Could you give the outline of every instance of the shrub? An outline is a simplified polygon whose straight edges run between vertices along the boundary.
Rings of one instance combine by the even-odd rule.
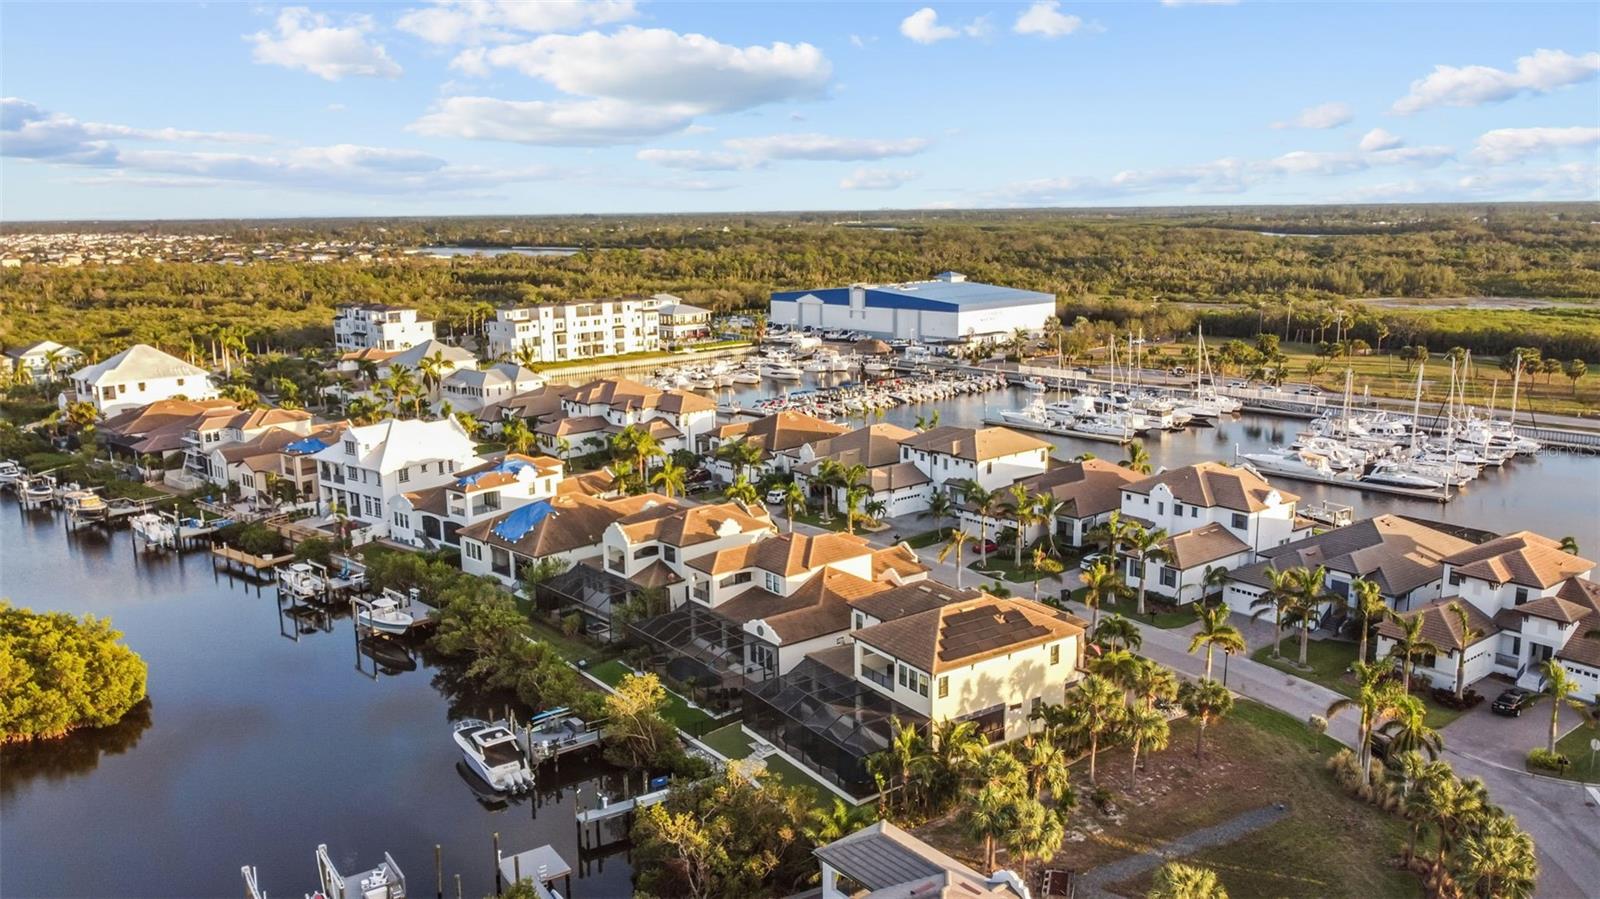
[[[297,561],[314,561],[324,565],[331,564],[333,545],[329,540],[322,538],[307,538],[296,546],[294,554]]]
[[[1324,716],[1313,714],[1308,717],[1308,726],[1311,731],[1317,734],[1324,734],[1328,726],[1328,721]]]
[[[111,629],[108,620],[85,615],[81,620],[65,613],[37,613],[0,601],[0,741],[56,738],[81,727],[105,727],[117,722],[146,696],[147,667],[141,658],[120,642],[121,634]]]
[[[561,619],[561,629],[564,635],[571,637],[576,636],[582,628],[583,621],[581,616],[578,612],[573,612],[568,614]]]
[[[1571,762],[1565,755],[1542,748],[1535,748],[1529,752],[1526,760],[1528,768],[1538,770],[1548,770],[1561,774]]]

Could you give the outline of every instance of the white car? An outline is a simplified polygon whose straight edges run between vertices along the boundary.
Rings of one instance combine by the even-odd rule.
[[[775,487],[768,490],[765,496],[766,503],[775,505],[783,503],[786,495],[786,489]]]
[[[1097,564],[1110,558],[1107,554],[1097,552],[1083,556],[1079,564],[1080,570],[1087,572]]]

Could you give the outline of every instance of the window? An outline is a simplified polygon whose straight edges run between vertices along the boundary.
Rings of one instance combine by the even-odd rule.
[[[1528,589],[1523,587],[1518,587],[1515,591],[1515,596],[1514,605],[1522,605],[1528,601]]]
[[[1193,518],[1198,518],[1199,507],[1191,506],[1189,509],[1190,517]]]
[[[943,699],[948,697],[949,691],[949,676],[941,676],[938,680],[938,698]]]
[[[146,389],[146,382],[138,382],[137,387],[137,392],[144,392]]]
[[[1052,644],[1049,649],[1049,664],[1053,666],[1060,663],[1060,650],[1061,648],[1059,644]]]
[[[345,469],[346,478],[352,480],[358,479],[358,470],[356,466],[346,464]]]
[[[858,630],[865,627],[865,614],[859,611],[854,611],[852,618],[852,628]]]
[[[776,574],[769,572],[764,572],[765,578],[765,586],[768,591],[777,594],[781,594],[783,589],[783,580]]]
[[[1036,696],[1032,698],[1030,713],[1032,715],[1040,715],[1043,705],[1043,697]]]
[[[1174,502],[1174,515],[1177,517],[1181,517],[1184,513],[1184,508],[1181,502]]]
[[[393,516],[393,522],[397,527],[404,528],[408,527],[408,519],[403,513],[395,512]]]
[[[897,664],[897,677],[899,686],[904,687],[908,685],[909,668],[902,664]]]
[[[343,442],[344,450],[348,455],[355,455],[357,451],[356,448],[356,443],[352,440],[347,440]]]
[[[1176,586],[1177,580],[1177,571],[1169,567],[1161,567],[1159,579],[1162,586],[1171,588]]]
[[[404,468],[399,469],[397,478],[399,483],[407,483],[410,479],[409,468]]]
[[[1157,511],[1158,515],[1165,515],[1165,506],[1164,501],[1157,503]]]
[[[676,547],[667,546],[662,547],[662,556],[666,562],[677,562]]]
[[[1465,579],[1459,574],[1452,571],[1448,578],[1449,585],[1453,587],[1458,587],[1462,585]]]
[[[1231,525],[1234,529],[1238,529],[1242,530],[1248,528],[1248,517],[1245,513],[1232,513],[1231,521]]]
[[[472,560],[482,561],[482,544],[471,542],[464,542],[463,545],[466,556]]]
[[[1143,496],[1142,499],[1144,505],[1149,505],[1150,501],[1149,496]]]

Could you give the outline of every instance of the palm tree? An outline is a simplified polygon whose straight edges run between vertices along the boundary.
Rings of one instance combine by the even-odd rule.
[[[1095,563],[1083,574],[1082,583],[1086,591],[1082,601],[1092,609],[1091,632],[1098,628],[1101,603],[1127,597],[1131,591],[1125,586],[1118,571],[1106,559]]]
[[[979,519],[980,568],[987,568],[987,529],[989,520],[995,513],[998,503],[998,496],[996,492],[985,489],[975,480],[967,482],[963,489],[964,497]]]
[[[1035,499],[1024,484],[1014,483],[1008,490],[1013,505],[1013,519],[1015,523],[1014,558],[1014,566],[1019,570],[1022,566],[1022,556],[1025,543],[1025,533],[1037,520],[1035,505]]]
[[[882,525],[882,519],[887,510],[887,503],[881,499],[870,499],[863,506],[863,512],[866,520],[874,526]]]
[[[721,443],[713,455],[717,460],[727,462],[730,466],[735,478],[747,473],[748,469],[760,463],[763,452],[761,447],[742,438]]]
[[[925,751],[916,768],[917,779],[930,796],[939,797],[954,793],[984,759],[987,742],[978,729],[976,722],[945,719],[934,725],[925,744]]]
[[[1399,660],[1402,668],[1402,689],[1408,693],[1413,661],[1424,656],[1441,652],[1440,648],[1423,636],[1423,617],[1419,614],[1414,614],[1407,617],[1391,611],[1387,614],[1401,629],[1401,636],[1395,639],[1395,644],[1391,651],[1391,658]]]
[[[949,517],[952,511],[952,504],[949,494],[942,490],[935,490],[929,500],[928,505],[928,513],[935,518],[936,526],[942,529],[942,522]]]
[[[1146,893],[1146,899],[1228,899],[1228,894],[1213,870],[1173,861],[1165,863],[1156,872],[1151,890]]]
[[[830,809],[814,808],[809,810],[803,830],[811,840],[819,845],[835,841],[854,832],[871,823],[872,813],[869,808],[848,805],[836,796]]]
[[[1017,754],[1026,772],[1028,796],[1037,801],[1042,801],[1043,794],[1047,789],[1059,808],[1068,809],[1076,803],[1070,783],[1070,757],[1061,745],[1046,733],[1027,734],[1017,746]]]
[[[1269,612],[1273,615],[1274,631],[1272,655],[1274,659],[1281,659],[1282,626],[1285,615],[1285,600],[1288,594],[1290,585],[1287,570],[1281,571],[1269,566],[1264,570],[1270,584],[1262,595],[1251,601],[1252,619],[1256,619]]]
[[[669,458],[663,461],[651,479],[651,483],[659,487],[662,494],[670,499],[684,492],[686,482],[687,472],[685,468],[677,464]]]
[[[1209,606],[1197,605],[1196,611],[1201,627],[1192,637],[1187,652],[1194,653],[1203,646],[1206,652],[1204,678],[1209,680],[1212,676],[1214,650],[1220,648],[1227,653],[1243,653],[1247,647],[1243,634],[1237,627],[1228,622],[1229,609],[1226,605]]]
[[[430,355],[419,360],[417,368],[423,385],[431,396],[436,396],[443,377],[452,366],[443,354],[441,349]]]
[[[1036,495],[1034,501],[1036,522],[1045,525],[1042,535],[1049,553],[1053,555],[1057,553],[1056,533],[1059,519],[1067,508],[1067,501],[1059,499],[1048,493]]]
[[[964,567],[962,556],[964,544],[976,539],[962,528],[954,528],[948,535],[946,544],[937,557],[939,562],[943,562],[954,551],[956,572],[956,587],[958,591],[962,589],[962,572]]]
[[[1119,615],[1114,614],[1099,623],[1092,633],[1092,642],[1113,650],[1117,649],[1138,650],[1142,645],[1142,632],[1135,623]]]
[[[1151,709],[1155,707],[1158,700],[1172,700],[1177,697],[1179,690],[1179,682],[1174,672],[1169,668],[1152,662],[1143,666],[1132,681],[1131,692],[1144,708]]]
[[[1113,649],[1092,660],[1087,666],[1089,670],[1110,680],[1125,692],[1131,692],[1134,685],[1139,680],[1142,669],[1151,663],[1125,649]]]
[[[1137,473],[1147,475],[1152,472],[1150,458],[1141,441],[1136,440],[1129,443],[1127,449],[1127,458],[1118,465]]]
[[[1127,546],[1131,557],[1137,562],[1140,582],[1137,594],[1137,614],[1141,616],[1146,614],[1145,602],[1146,588],[1149,579],[1147,567],[1148,562],[1164,563],[1170,560],[1171,554],[1163,545],[1169,537],[1164,529],[1149,530],[1141,526],[1135,526],[1128,535]]]
[[[1454,693],[1457,700],[1462,700],[1465,689],[1465,666],[1467,649],[1485,635],[1483,630],[1471,627],[1469,614],[1460,602],[1451,602],[1446,608],[1458,621],[1462,645],[1457,654],[1457,666]]]
[[[1170,727],[1165,715],[1156,709],[1137,706],[1129,710],[1128,719],[1124,727],[1124,734],[1131,742],[1130,783],[1137,786],[1137,774],[1141,749],[1150,752],[1161,751],[1167,747],[1170,735]]]
[[[1005,838],[1006,847],[1011,857],[1020,861],[1022,879],[1025,884],[1028,879],[1028,865],[1031,860],[1051,859],[1060,849],[1065,839],[1065,828],[1060,816],[1052,813],[1037,801],[1024,801],[1016,804],[1013,823],[1010,831]]]
[[[1502,815],[1488,817],[1473,834],[1467,836],[1458,848],[1463,882],[1485,899],[1526,899],[1534,894],[1537,879],[1538,863],[1534,843],[1528,834],[1517,827],[1514,819]]]
[[[805,510],[807,503],[805,492],[797,482],[791,481],[784,487],[782,503],[788,518],[788,530],[791,535],[794,531],[795,517],[797,513]]]
[[[1119,511],[1113,511],[1105,520],[1091,529],[1088,535],[1088,539],[1101,547],[1115,559],[1119,555],[1130,530],[1138,525],[1133,522],[1123,520]]]
[[[1204,569],[1201,581],[1202,591],[1201,601],[1208,601],[1212,596],[1214,591],[1220,594],[1226,587],[1230,579],[1230,571],[1224,566],[1208,566]]]
[[[1326,716],[1331,719],[1346,709],[1354,709],[1359,715],[1357,756],[1360,778],[1363,785],[1370,785],[1370,767],[1372,736],[1379,724],[1398,711],[1399,703],[1404,694],[1385,684],[1382,668],[1357,661],[1352,666],[1356,674],[1357,688],[1354,696],[1337,699],[1327,707]]]
[[[1475,778],[1469,781],[1463,781],[1453,776],[1430,780],[1425,785],[1425,816],[1439,831],[1437,854],[1431,864],[1436,875],[1440,872],[1457,836],[1470,822],[1483,813],[1486,803],[1481,781]]]
[[[352,399],[346,407],[345,414],[352,422],[358,425],[367,425],[375,423],[382,418],[385,410],[383,405],[378,401],[369,397],[359,396]]]
[[[1427,708],[1419,698],[1406,694],[1397,694],[1397,701],[1391,713],[1392,718],[1377,730],[1389,736],[1392,751],[1403,752],[1426,753],[1430,759],[1435,758],[1443,747],[1443,739],[1437,731],[1426,724]]]
[[[1123,702],[1123,692],[1110,679],[1098,674],[1090,674],[1085,676],[1067,698],[1067,704],[1082,716],[1083,731],[1089,740],[1089,779],[1091,784],[1096,783],[1096,761],[1101,738],[1120,726],[1126,711]]]
[[[1351,584],[1354,609],[1361,622],[1361,630],[1359,639],[1358,660],[1363,662],[1369,660],[1367,654],[1369,635],[1375,620],[1381,620],[1389,608],[1381,594],[1379,584],[1365,578],[1356,578]]]
[[[1033,581],[1033,599],[1038,602],[1040,581],[1047,577],[1054,578],[1064,571],[1064,564],[1046,553],[1042,547],[1037,547],[1032,551],[1031,566],[1035,574]]]
[[[1580,712],[1586,711],[1583,703],[1571,697],[1578,689],[1578,684],[1556,660],[1551,659],[1544,662],[1542,668],[1543,684],[1534,701],[1549,697],[1551,701],[1551,715],[1547,750],[1553,754],[1556,750],[1556,743],[1559,737],[1559,713],[1564,704]]]
[[[1300,633],[1298,665],[1302,668],[1309,667],[1308,658],[1309,636],[1318,610],[1323,605],[1337,598],[1324,587],[1327,574],[1325,567],[1319,566],[1313,570],[1302,567],[1291,568],[1287,575],[1289,590],[1284,600],[1284,611],[1298,620]]]
[[[509,453],[526,454],[533,443],[535,437],[534,433],[521,418],[510,418],[503,423],[501,437]]]
[[[1016,798],[1012,789],[1004,784],[987,782],[962,804],[961,819],[968,837],[984,840],[985,869],[993,870],[995,861],[995,843],[997,839],[1003,839],[1014,830],[1016,822]]]
[[[1224,716],[1233,709],[1233,695],[1220,684],[1209,679],[1198,682],[1185,682],[1179,690],[1179,702],[1185,710],[1197,723],[1196,756],[1203,757],[1205,731],[1213,720]]]
[[[525,343],[517,348],[513,354],[513,360],[519,365],[525,368],[534,369],[539,360],[539,350],[531,344]]]
[[[920,733],[916,728],[904,725],[896,715],[891,720],[891,736],[886,748],[869,757],[869,762],[877,758],[876,767],[898,778],[898,785],[890,788],[900,789],[902,802],[909,808],[909,793],[912,771],[918,760],[924,753],[925,745]],[[879,801],[886,802],[888,790],[883,790]]]
[[[1562,551],[1572,555],[1577,555],[1579,552],[1579,546],[1575,537],[1569,535],[1561,538],[1559,546]]]
[[[752,506],[757,503],[759,498],[756,487],[752,484],[741,474],[724,491],[725,498],[732,501],[738,501],[748,506]]]

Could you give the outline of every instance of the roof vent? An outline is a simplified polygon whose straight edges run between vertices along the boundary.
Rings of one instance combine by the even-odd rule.
[[[935,275],[935,280],[951,283],[956,283],[965,282],[967,279],[965,275],[961,273],[952,271],[945,271]]]

